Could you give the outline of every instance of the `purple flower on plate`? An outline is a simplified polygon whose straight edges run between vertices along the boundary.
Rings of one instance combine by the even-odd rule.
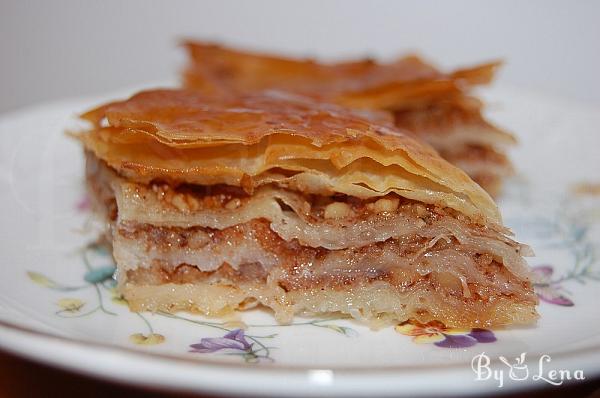
[[[191,349],[190,352],[197,353],[211,353],[222,350],[229,349],[244,351],[250,351],[253,345],[247,341],[243,329],[236,329],[229,332],[222,337],[210,338],[202,338],[200,343],[190,345]]]
[[[436,346],[448,348],[463,348],[472,346],[478,343],[491,343],[497,340],[493,332],[486,329],[474,328],[468,333],[464,335],[447,333],[443,333],[445,338],[444,340],[434,343]]]
[[[548,303],[561,306],[573,306],[574,302],[563,293],[563,289],[560,285],[560,280],[552,281],[552,276],[554,272],[554,268],[550,265],[541,265],[532,268],[534,279],[533,285],[536,293],[541,300]]]
[[[473,328],[469,334],[468,335],[476,340],[480,343],[489,343],[494,342],[497,340],[494,334],[491,330],[479,328]]]
[[[486,329],[476,328],[471,329],[449,328],[439,321],[432,321],[425,324],[416,321],[410,320],[396,326],[395,330],[402,334],[413,337],[413,341],[417,343],[432,343],[438,347],[451,348],[463,348],[472,346],[478,343],[491,343],[496,341],[496,337],[492,331]]]

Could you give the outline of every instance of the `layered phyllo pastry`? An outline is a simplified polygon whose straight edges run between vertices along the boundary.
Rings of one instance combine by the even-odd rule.
[[[490,196],[463,172],[440,157],[434,150],[398,129],[379,113],[356,111],[281,92],[214,97],[183,90],[155,90],[140,93],[126,100],[107,104],[82,115],[93,127],[77,135],[85,150],[87,184],[96,209],[108,226],[107,232],[118,268],[118,287],[133,311],[188,311],[217,316],[259,305],[271,309],[279,322],[289,323],[295,315],[344,314],[375,326],[412,319],[422,322],[436,320],[453,327],[476,327],[528,323],[536,320],[536,300],[524,258],[529,249],[513,240]]]
[[[507,148],[515,144],[515,137],[489,122],[482,114],[482,102],[473,96],[471,87],[491,82],[499,63],[491,63],[448,73],[442,72],[415,56],[407,56],[390,63],[378,63],[370,59],[358,61],[324,64],[308,59],[291,59],[278,56],[244,52],[198,42],[186,42],[190,63],[184,73],[184,86],[213,95],[233,92],[248,93],[271,89],[285,90],[355,108],[384,110],[392,113],[397,126],[413,132],[431,145],[447,160],[461,168],[492,195],[498,194],[505,178],[513,173],[512,165],[506,155]]]

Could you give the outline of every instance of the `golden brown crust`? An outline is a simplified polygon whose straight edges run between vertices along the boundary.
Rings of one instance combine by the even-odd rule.
[[[450,146],[456,149],[462,145],[471,145],[475,144],[484,145],[490,148],[502,148],[517,144],[517,140],[513,135],[499,128],[485,119],[480,111],[481,105],[475,98],[465,97],[461,104],[451,101],[442,101],[417,109],[407,109],[395,111],[394,116],[396,126],[413,132],[440,151]]]
[[[494,62],[449,73],[442,73],[416,56],[406,56],[393,62],[382,64],[369,59],[331,64],[318,63],[310,59],[295,59],[235,50],[212,44],[188,41],[184,43],[192,62],[184,74],[185,86],[211,94],[226,94],[231,92],[246,93],[269,89],[279,89],[289,91],[354,107],[376,109],[405,107],[460,92],[465,85],[482,84],[488,83],[492,79],[499,62]]]
[[[243,51],[195,41],[188,41],[183,44],[188,53],[190,61],[184,73],[184,86],[211,95],[230,95],[234,93],[250,93],[274,89],[295,93],[357,109],[381,110],[392,111],[396,118],[396,125],[402,129],[406,128],[439,151],[448,160],[443,153],[449,149],[473,144],[484,145],[503,152],[506,146],[514,145],[516,141],[513,135],[494,125],[483,117],[481,101],[469,95],[469,88],[474,85],[490,83],[500,62],[493,62],[452,72],[444,73],[416,56],[409,55],[388,63],[379,63],[370,59],[326,64],[310,59],[296,59],[248,51]],[[480,176],[480,172],[475,173],[465,170],[472,177]],[[502,184],[502,178],[497,178],[497,184]]]
[[[258,185],[275,182],[300,191],[329,194],[341,193],[362,198],[384,196],[391,191],[408,198],[455,209],[471,217],[479,223],[500,223],[499,213],[491,198],[464,173],[442,159],[433,149],[381,120],[336,106],[278,92],[243,96],[215,97],[184,90],[154,90],[140,93],[127,100],[109,104],[86,113],[83,117],[94,124],[92,131],[79,135],[87,149],[129,178],[145,182],[156,179],[205,185],[223,183],[251,189]]]
[[[217,97],[202,95],[192,91],[165,89],[142,91],[126,100],[109,103],[85,113],[81,117],[92,122],[98,130],[104,118],[112,129],[128,129],[127,133],[146,133],[167,146],[178,148],[193,148],[229,144],[254,145],[266,137],[280,133],[309,139],[312,145],[319,147],[361,138],[356,135],[369,137],[385,145],[391,145],[393,149],[408,147],[411,152],[419,152],[426,156],[432,156],[435,152],[430,148],[418,143],[405,132],[394,130],[389,118],[375,112],[364,113],[345,109],[337,106],[281,92],[274,92],[254,95]]]

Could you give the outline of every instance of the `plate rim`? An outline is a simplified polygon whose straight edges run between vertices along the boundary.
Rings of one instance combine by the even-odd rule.
[[[430,396],[440,393],[467,396],[485,393],[495,395],[519,391],[524,392],[549,386],[529,380],[519,383],[507,379],[502,389],[483,381],[478,383],[472,378],[466,392],[463,384],[452,382],[458,376],[472,375],[472,369],[464,363],[454,363],[450,365],[390,366],[378,368],[368,367],[355,367],[341,368],[322,366],[311,367],[298,365],[228,363],[207,358],[193,358],[146,351],[119,345],[57,335],[0,319],[0,336],[14,335],[22,343],[11,346],[0,338],[0,347],[16,355],[41,363],[104,380],[147,388],[155,388],[165,391],[200,392],[241,396],[277,396],[284,394],[291,396],[364,396],[367,392],[373,396]],[[160,368],[176,366],[187,368],[194,367],[200,370],[196,375],[226,370],[233,372],[235,377],[243,376],[247,382],[257,378],[254,382],[244,384],[243,390],[229,383],[217,382],[207,374],[211,383],[199,384],[186,379],[181,385],[174,385],[171,377],[148,378],[135,372],[136,376],[132,378],[124,378],[117,373],[123,367],[114,367],[108,371],[92,361],[85,366],[69,363],[64,357],[51,355],[56,343],[70,349],[65,355],[90,355],[101,352],[119,355],[121,359],[133,363],[150,365],[155,377]],[[585,362],[586,380],[600,376],[600,364],[596,359],[600,353],[600,347],[582,348],[552,356],[553,363],[569,363],[575,360]],[[436,384],[430,384],[428,389],[423,389],[422,384],[415,382],[410,389],[404,384],[412,375],[421,380],[430,376],[438,378]],[[273,373],[287,376],[284,383],[259,383]],[[313,372],[323,372],[332,377],[330,382],[310,378]],[[44,350],[37,351],[25,348],[27,339],[43,345]],[[290,391],[290,377],[296,378],[295,383],[304,387],[299,391]],[[534,353],[526,363],[533,366],[537,363]],[[502,363],[498,358],[490,358],[490,365]],[[577,384],[574,379],[564,384]],[[359,373],[363,378],[355,378]],[[446,384],[439,379],[447,379]],[[385,385],[375,381],[385,381]],[[8,339],[14,343],[16,338]],[[156,361],[146,361],[150,358]]]

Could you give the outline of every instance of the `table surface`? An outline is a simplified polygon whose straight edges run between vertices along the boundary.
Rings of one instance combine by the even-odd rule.
[[[32,362],[2,351],[0,351],[0,397],[6,398],[41,397],[50,397],[59,396],[63,397],[76,396],[89,398],[114,396],[115,397],[126,396],[130,398],[136,398],[141,397],[152,398],[198,397],[211,398],[207,395],[196,395],[168,392],[151,391],[124,385],[120,385],[79,375]],[[600,398],[600,378],[564,387],[543,389],[527,394],[520,394],[502,397],[539,397],[550,398],[567,396],[571,398],[579,397],[594,398]]]

